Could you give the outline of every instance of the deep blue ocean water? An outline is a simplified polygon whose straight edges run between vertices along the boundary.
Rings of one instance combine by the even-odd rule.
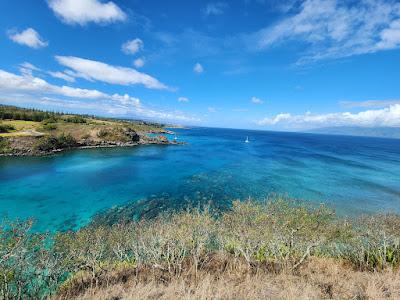
[[[88,223],[94,214],[113,206],[157,196],[174,197],[175,202],[207,196],[217,202],[252,197],[260,200],[274,193],[317,203],[323,202],[333,207],[342,215],[355,215],[363,213],[390,212],[400,213],[400,140],[358,137],[204,128],[176,129],[180,141],[187,141],[188,145],[172,146],[143,146],[132,148],[92,149],[71,151],[48,157],[0,158],[0,214],[12,219],[34,217],[37,221],[37,230],[48,230],[77,228]],[[250,143],[243,143],[248,135]]]

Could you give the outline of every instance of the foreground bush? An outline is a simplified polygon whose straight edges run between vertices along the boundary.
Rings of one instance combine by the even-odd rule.
[[[5,224],[1,227],[0,262],[1,277],[0,286],[3,299],[19,298],[42,298],[57,291],[59,297],[71,298],[89,289],[127,282],[129,278],[146,277],[148,281],[153,278],[167,282],[183,276],[196,282],[208,274],[220,273],[218,277],[245,274],[258,274],[260,270],[266,274],[300,274],[309,261],[317,259],[344,262],[357,271],[373,271],[396,270],[400,262],[400,217],[396,215],[365,217],[350,221],[337,218],[333,211],[323,206],[313,207],[286,200],[279,199],[267,203],[247,202],[234,202],[231,209],[225,212],[216,212],[209,209],[185,211],[161,215],[151,220],[132,221],[110,226],[90,225],[75,232],[60,232],[53,235],[30,233],[31,222]],[[213,266],[216,256],[221,263]]]

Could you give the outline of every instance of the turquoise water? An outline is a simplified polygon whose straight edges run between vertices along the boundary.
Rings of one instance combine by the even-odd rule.
[[[189,144],[178,146],[142,146],[134,148],[123,148],[78,150],[47,157],[0,158],[0,213],[12,219],[34,217],[37,221],[37,230],[47,230],[77,228],[89,222],[92,216],[98,212],[127,202],[159,197],[169,205],[174,202],[208,200],[223,204],[233,199],[245,199],[250,196],[259,200],[275,193],[316,202],[323,202],[336,208],[340,214],[351,215],[376,212],[400,212],[400,140],[354,137],[217,129],[196,128],[187,130],[177,129],[179,139]],[[247,135],[251,143],[243,143]]]

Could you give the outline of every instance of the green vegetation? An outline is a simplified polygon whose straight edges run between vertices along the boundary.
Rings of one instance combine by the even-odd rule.
[[[104,138],[108,136],[109,134],[109,132],[105,129],[101,129],[97,134],[98,137],[100,138]]]
[[[195,280],[207,268],[208,272],[233,272],[234,268],[219,266],[216,270],[209,266],[215,257],[223,257],[224,264],[241,265],[241,274],[247,269],[253,272],[296,274],[310,261],[317,259],[333,260],[346,263],[356,270],[367,272],[398,269],[400,262],[400,215],[380,215],[360,218],[352,221],[337,218],[333,211],[323,206],[313,207],[286,200],[278,199],[267,203],[247,202],[234,202],[229,211],[219,212],[205,208],[201,210],[193,209],[161,215],[151,220],[131,221],[110,226],[93,224],[74,232],[59,232],[54,235],[31,233],[32,222],[4,223],[0,229],[0,270],[1,274],[0,291],[4,299],[25,298],[42,298],[54,292],[68,300],[89,288],[103,287],[127,281],[129,277],[135,278],[144,272],[151,278],[157,274],[162,278],[178,278],[190,269],[191,280]]]
[[[7,139],[3,137],[0,136],[0,154],[4,154],[9,152],[9,143]]]
[[[15,127],[13,126],[8,124],[4,124],[0,123],[0,133],[7,133],[13,130],[15,130]]]
[[[46,119],[53,118],[57,119],[60,115],[61,114],[50,112],[46,112],[34,109],[22,109],[17,107],[0,105],[0,120],[12,119],[13,120],[20,120],[40,122]]]
[[[74,123],[80,124],[87,123],[87,121],[84,117],[76,115],[74,116],[72,116],[64,118],[64,120],[65,122]]]
[[[74,147],[77,145],[77,141],[69,134],[65,135],[66,134],[62,134],[58,136],[47,136],[40,138],[37,142],[34,147],[35,150],[46,152],[59,149],[66,149]]]
[[[53,123],[45,123],[47,124],[43,124],[42,128],[47,131],[52,131],[57,129],[57,125]]]
[[[81,146],[87,146],[91,147],[106,146],[127,145],[139,142],[142,138],[142,144],[149,140],[146,133],[155,132],[164,132],[163,125],[159,124],[140,121],[122,120],[118,120],[107,118],[100,118],[92,116],[66,114],[58,113],[0,105],[0,137],[3,137],[1,147],[0,154],[27,155],[42,155],[46,152],[50,153],[57,149],[66,149]]]

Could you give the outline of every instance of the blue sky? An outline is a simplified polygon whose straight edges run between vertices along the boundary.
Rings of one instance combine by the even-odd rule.
[[[70,112],[148,119],[166,122],[205,126],[283,130],[303,130],[312,128],[336,126],[400,126],[400,1],[365,0],[359,1],[311,0],[266,1],[260,0],[208,1],[70,0],[17,0],[0,2],[0,103]]]

